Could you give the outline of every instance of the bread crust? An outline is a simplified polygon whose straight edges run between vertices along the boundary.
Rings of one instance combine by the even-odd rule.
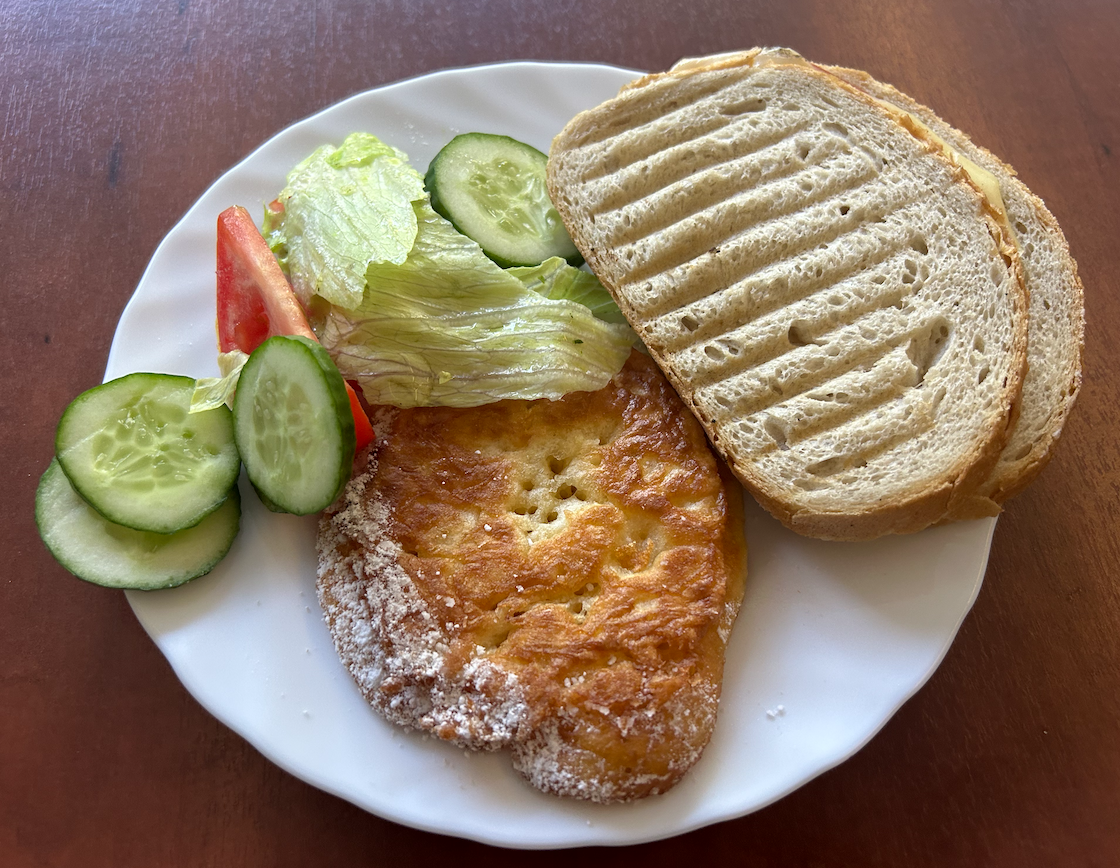
[[[472,749],[509,749],[518,772],[545,792],[602,802],[627,801],[668,790],[697,761],[714,728],[726,642],[743,596],[746,565],[740,488],[711,452],[700,428],[649,358],[637,352],[606,389],[550,401],[504,401],[473,409],[425,408],[379,413],[377,447],[359,458],[353,479],[339,502],[322,517],[319,535],[319,597],[341,658],[372,705],[390,720]]]
[[[862,90],[791,52],[766,50],[767,64],[796,64],[802,72],[848,94],[870,112],[889,119],[923,145],[926,156],[941,165],[978,205],[987,234],[1008,275],[1006,309],[1010,333],[1006,350],[998,359],[1003,372],[999,396],[975,423],[975,437],[936,478],[870,502],[809,506],[787,481],[760,470],[755,455],[744,454],[722,434],[729,423],[715,420],[712,411],[697,399],[697,385],[691,373],[679,371],[649,329],[645,311],[636,306],[619,276],[629,279],[628,266],[594,221],[583,212],[577,195],[569,189],[569,154],[627,128],[631,103],[641,99],[645,91],[650,102],[663,97],[670,107],[687,98],[670,93],[675,84],[706,73],[732,72],[760,61],[761,48],[682,62],[669,71],[640,78],[624,87],[618,98],[576,117],[554,141],[549,171],[550,193],[576,244],[686,401],[705,427],[715,448],[721,452],[741,481],[768,511],[796,532],[828,539],[865,540],[889,533],[915,532],[946,517],[966,513],[980,485],[989,477],[1011,435],[1018,414],[1026,369],[1028,298],[1020,259],[1004,217],[988,200],[967,172],[918,126],[906,123],[903,113],[882,105]],[[619,168],[608,160],[592,172],[614,172]],[[706,252],[718,259],[718,248]]]
[[[1084,290],[1065,235],[1044,202],[1022,182],[1014,168],[939,117],[933,110],[863,71],[839,67],[825,67],[831,73],[880,100],[887,101],[916,116],[951,145],[997,177],[1005,201],[1022,203],[1018,218],[1027,222],[1024,231],[1048,247],[1029,268],[1024,267],[1024,280],[1030,297],[1028,339],[1028,370],[1024,385],[1024,406],[1020,419],[994,469],[975,492],[954,504],[947,517],[951,520],[998,515],[1004,503],[1027,487],[1049,462],[1079,393],[1082,381],[1084,342]],[[1021,259],[1031,260],[1033,251],[1021,254]]]

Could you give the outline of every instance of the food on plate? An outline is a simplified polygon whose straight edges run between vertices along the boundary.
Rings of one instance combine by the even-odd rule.
[[[317,340],[305,313],[275,257],[247,211],[243,207],[231,206],[219,215],[217,223],[217,257],[216,328],[220,357],[230,353],[250,354],[268,338],[277,335],[297,335]],[[354,423],[357,449],[365,448],[372,437],[372,430],[367,416],[353,387],[347,382],[346,389]],[[273,202],[273,216],[280,206]]]
[[[453,220],[479,240],[462,233],[417,190],[404,155],[367,134],[353,134],[338,147],[320,147],[294,171],[267,216],[264,232],[323,342],[345,377],[359,383],[379,425],[373,446],[359,455],[351,481],[319,523],[319,596],[341,658],[370,702],[390,720],[477,749],[509,748],[521,774],[544,791],[603,802],[630,800],[669,789],[699,757],[714,727],[725,644],[742,598],[746,564],[739,488],[709,449],[701,429],[649,358],[633,350],[634,334],[595,276],[568,265],[555,238],[539,245],[493,237],[503,218],[463,201],[472,174],[514,164],[515,184],[485,187],[489,205],[537,227],[544,209],[544,155],[505,137],[466,135],[450,143],[427,174]],[[255,352],[240,375],[234,408],[241,409],[255,359],[274,339]],[[239,439],[251,477],[253,453],[239,433]],[[504,269],[482,250],[481,239],[494,258],[523,264]]]
[[[319,338],[347,380],[358,384],[368,404],[473,406],[508,398],[558,398],[569,391],[601,389],[625,362],[635,337],[627,325],[598,318],[588,305],[564,296],[569,289],[586,296],[584,283],[569,276],[576,270],[559,258],[544,261],[527,277],[501,268],[430,206],[421,175],[408,165],[406,156],[367,133],[354,133],[337,146],[323,146],[292,171],[263,232],[286,270]]]
[[[1028,293],[1015,234],[1037,245],[1044,236],[1065,276],[1067,311],[1080,305],[1072,262],[1042,211],[1032,212],[1046,230],[1012,227],[999,190],[1005,167],[993,175],[910,115],[787,49],[755,50],[682,62],[666,73],[642,77],[605,104],[576,116],[553,142],[548,168],[549,192],[577,246],[745,486],[778,519],[800,533],[829,539],[866,539],[975,514],[979,502],[997,503],[1004,492],[987,484],[1012,438],[1023,395],[1028,343]],[[1067,369],[1059,378],[1068,393],[1077,388]]]
[[[144,531],[170,533],[191,526],[219,507],[236,481],[240,466],[230,411],[223,407],[196,414],[188,413],[196,381],[188,377],[137,372],[87,390],[72,401],[63,414],[57,429],[55,446],[58,463],[82,498],[111,522]]]
[[[1043,202],[1029,190],[1010,167],[936,116],[930,109],[861,71],[831,67],[829,71],[869,94],[908,113],[961,154],[992,174],[998,181],[1000,194],[1013,229],[1029,294],[1028,367],[1018,421],[992,472],[969,498],[957,501],[953,517],[968,518],[996,514],[1006,500],[1024,489],[1050,460],[1081,385],[1084,332],[1084,305],[1082,285],[1063,232]]]
[[[507,136],[479,133],[467,133],[454,137],[433,159],[425,176],[425,182],[434,210],[452,223],[457,230],[478,243],[487,256],[503,267],[537,265],[552,257],[561,257],[576,266],[583,262],[548,197],[545,178],[547,157],[537,149]]]
[[[188,377],[137,372],[105,383],[77,396],[62,415],[56,435],[56,453],[37,487],[35,514],[38,530],[49,551],[64,567],[79,578],[108,587],[150,590],[175,586],[207,573],[228,553],[240,524],[240,499],[236,484],[240,466],[231,413],[224,405],[199,413],[189,413],[196,382]]]
[[[77,494],[57,460],[52,460],[37,489],[35,517],[41,538],[57,561],[74,575],[91,583],[119,589],[152,590],[174,587],[208,573],[228,552],[240,529],[240,500],[237,488],[233,486],[222,503],[193,526],[168,534],[141,531],[115,524],[106,519]]]
[[[249,479],[265,504],[272,510],[304,515],[319,512],[333,502],[348,481],[355,452],[355,435],[350,403],[341,374],[319,342],[299,335],[270,337],[250,354],[238,378],[233,416],[236,439]]]
[[[341,498],[321,518],[318,594],[340,657],[371,704],[390,720],[472,749],[509,749],[518,772],[546,792],[603,802],[634,799],[667,790],[695,763],[712,733],[720,691],[724,649],[742,597],[746,569],[739,487],[707,446],[702,429],[648,357],[635,351],[621,372],[599,391],[571,393],[558,400],[508,400],[471,408],[384,408],[375,413],[376,444],[358,458],[355,473]]]
[[[265,236],[292,281],[293,289],[306,307],[316,295],[331,304],[353,306],[361,302],[365,291],[367,266],[375,262],[402,264],[414,244],[418,230],[413,203],[427,200],[422,178],[408,163],[404,154],[368,133],[351,133],[338,147],[325,143],[289,172],[286,185],[266,212]]]

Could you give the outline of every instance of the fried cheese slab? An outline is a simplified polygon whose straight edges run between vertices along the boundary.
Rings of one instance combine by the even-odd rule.
[[[721,687],[725,646],[743,596],[746,562],[740,487],[711,453],[702,429],[652,362],[638,352],[603,390],[570,394],[558,401],[505,401],[472,409],[430,408],[382,411],[375,448],[360,456],[348,489],[320,521],[318,595],[341,659],[370,703],[389,720],[473,749],[509,749],[518,772],[545,792],[602,802],[626,801],[666,791],[696,762],[712,734]]]

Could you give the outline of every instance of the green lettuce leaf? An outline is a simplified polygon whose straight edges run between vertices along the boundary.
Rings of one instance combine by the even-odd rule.
[[[188,413],[201,412],[225,405],[232,410],[237,385],[241,371],[249,356],[242,351],[237,349],[218,355],[218,366],[221,374],[220,378],[197,378]]]
[[[536,266],[513,267],[506,270],[527,287],[545,298],[554,299],[567,299],[581,304],[589,308],[595,316],[608,322],[625,323],[625,318],[613,299],[595,275],[569,265],[563,258],[553,257]]]
[[[408,164],[406,155],[367,133],[353,133],[338,147],[322,145],[288,174],[287,185],[278,198],[283,207],[282,215],[271,214],[266,229],[270,245],[288,270],[295,291],[306,306],[315,294],[334,304],[352,308],[361,304],[367,269],[371,263],[403,264],[416,239],[417,225],[412,203],[427,198],[422,176]]]
[[[586,305],[531,290],[521,279],[495,265],[474,242],[459,233],[424,200],[412,203],[419,229],[411,252],[402,263],[374,262],[365,271],[366,290],[359,304],[347,307],[335,303],[329,309],[319,336],[346,379],[358,381],[368,402],[406,407],[438,405],[468,407],[508,398],[558,398],[569,392],[601,389],[623,366],[636,336],[626,325],[598,320]],[[583,285],[579,279],[555,275],[529,279],[543,286]]]

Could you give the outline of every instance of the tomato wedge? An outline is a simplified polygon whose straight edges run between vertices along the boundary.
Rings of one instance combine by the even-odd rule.
[[[219,352],[227,352],[237,349],[249,354],[268,338],[277,335],[298,335],[317,340],[306,315],[281,268],[247,210],[239,206],[231,206],[219,215],[217,223],[217,333]],[[346,383],[355,425],[357,449],[361,450],[373,440],[372,426],[353,386]]]

